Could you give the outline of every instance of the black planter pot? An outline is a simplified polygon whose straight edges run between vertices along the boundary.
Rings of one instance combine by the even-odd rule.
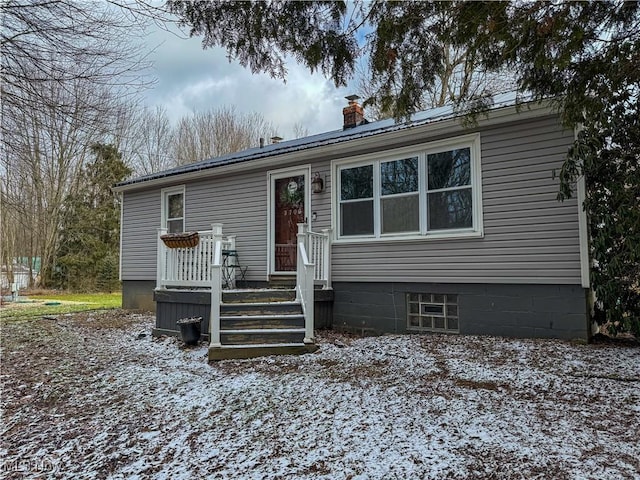
[[[193,345],[197,344],[200,338],[202,317],[193,317],[191,318],[186,318],[178,320],[177,323],[180,329],[182,340],[188,345]]]

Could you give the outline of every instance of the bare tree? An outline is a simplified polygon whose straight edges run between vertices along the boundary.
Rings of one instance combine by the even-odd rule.
[[[5,153],[4,158],[7,183],[13,183],[13,187],[8,193],[14,194],[6,197],[6,208],[13,210],[15,215],[27,222],[24,241],[36,249],[29,256],[41,256],[42,276],[45,282],[51,278],[58,243],[60,220],[63,214],[65,198],[77,189],[83,178],[80,174],[90,144],[97,138],[101,138],[107,130],[109,105],[114,101],[107,90],[90,82],[78,80],[74,82],[68,82],[64,89],[48,82],[35,84],[33,88],[43,104],[41,109],[20,109],[7,106],[6,111],[11,113],[2,119],[7,129],[4,136]],[[91,107],[98,101],[102,104],[100,110]]]
[[[144,56],[131,34],[140,31],[143,25],[135,9],[119,9],[115,3],[87,2],[71,0],[10,0],[0,3],[2,26],[0,33],[2,114],[0,147],[2,155],[0,170],[2,177],[2,255],[5,265],[9,265],[15,256],[41,257],[42,277],[45,283],[53,276],[60,233],[60,220],[65,208],[64,200],[83,180],[80,172],[90,145],[113,133],[112,127],[122,99],[134,94],[146,84]]]
[[[293,134],[294,138],[302,138],[308,136],[309,136],[309,132],[308,128],[304,126],[301,122],[295,122],[293,126]]]
[[[128,164],[137,175],[146,175],[173,167],[175,163],[172,153],[175,133],[165,108],[157,105],[154,109],[146,107],[132,113],[133,123],[127,136],[128,140],[121,149]]]
[[[130,8],[121,9],[110,3],[68,0],[6,0],[0,4],[0,13],[2,17],[2,29],[0,33],[0,45],[2,49],[1,72],[3,102],[8,102],[23,106],[38,106],[32,98],[34,91],[29,91],[31,86],[37,83],[56,83],[64,88],[70,82],[81,79],[112,89],[116,86],[124,87],[119,93],[135,91],[136,87],[143,87],[149,82],[145,72],[149,65],[145,60],[144,46],[134,41],[132,33],[144,28],[143,19],[138,13],[143,9],[136,9],[133,3]]]
[[[276,129],[258,113],[238,114],[233,107],[221,107],[221,108],[193,114],[187,117],[183,117],[177,125],[175,137],[174,157],[178,165],[188,164],[205,159],[243,150],[258,145],[260,137],[270,137],[275,135]]]

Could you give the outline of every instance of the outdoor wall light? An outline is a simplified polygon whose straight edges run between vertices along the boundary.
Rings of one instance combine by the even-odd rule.
[[[323,190],[324,186],[324,182],[322,178],[320,176],[319,172],[315,172],[314,177],[311,183],[313,193],[321,193]]]

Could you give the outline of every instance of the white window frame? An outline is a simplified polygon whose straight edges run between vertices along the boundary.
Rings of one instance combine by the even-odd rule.
[[[479,133],[475,133],[437,141],[371,154],[363,155],[332,161],[332,173],[336,186],[332,198],[332,225],[336,243],[353,243],[435,239],[472,237],[480,239],[483,235],[482,180],[481,171],[481,142]],[[428,231],[427,226],[427,155],[461,148],[470,148],[471,186],[473,207],[472,216],[472,227],[464,228]],[[382,198],[380,180],[380,163],[404,159],[418,156],[419,186],[419,232],[395,233],[382,234],[381,202]],[[352,235],[342,236],[340,227],[341,223],[340,213],[341,197],[341,170],[373,164],[374,231],[373,235]]]
[[[166,229],[168,230],[167,222],[171,219],[168,218],[168,200],[170,195],[182,194],[183,204],[183,214],[182,218],[183,226],[183,231],[186,231],[186,190],[184,184],[179,186],[169,187],[161,189],[161,223],[160,228]],[[176,218],[170,220],[176,220]]]

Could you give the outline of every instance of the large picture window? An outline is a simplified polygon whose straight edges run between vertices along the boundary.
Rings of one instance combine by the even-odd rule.
[[[401,236],[439,234],[450,235],[476,233],[481,230],[479,135],[473,135],[459,138],[447,143],[442,142],[424,146],[419,150],[402,154],[409,149],[359,161],[337,162],[337,173],[339,181],[338,215],[339,221],[339,238],[380,238]]]
[[[181,186],[162,190],[162,227],[167,229],[167,233],[179,233],[184,232],[185,219],[184,212],[184,187]]]

